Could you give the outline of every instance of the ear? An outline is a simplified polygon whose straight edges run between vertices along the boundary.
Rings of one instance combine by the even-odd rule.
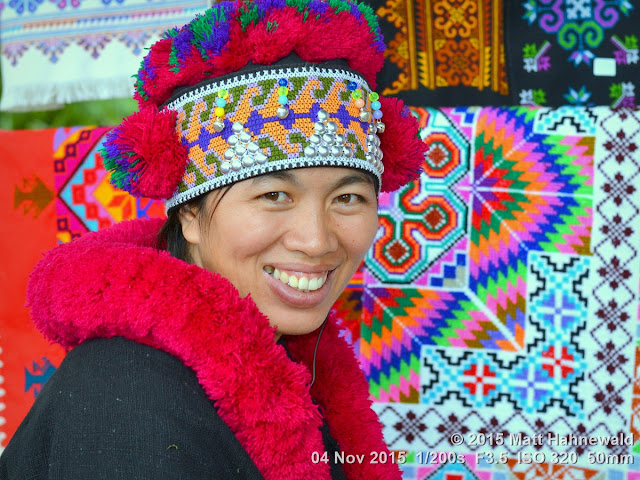
[[[200,224],[198,217],[198,211],[196,207],[187,205],[180,206],[178,217],[181,224],[183,236],[188,243],[196,245],[200,244],[201,240]]]

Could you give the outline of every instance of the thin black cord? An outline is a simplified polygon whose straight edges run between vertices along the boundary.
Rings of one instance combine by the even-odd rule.
[[[327,318],[326,318],[322,325],[318,335],[317,340],[315,347],[313,356],[312,373],[312,381],[309,387],[310,388],[312,387],[315,381],[316,375],[316,357],[320,339],[321,336],[324,328],[327,322]]]

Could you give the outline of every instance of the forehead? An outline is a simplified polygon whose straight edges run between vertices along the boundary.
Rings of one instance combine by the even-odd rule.
[[[337,167],[306,167],[279,171],[267,173],[242,182],[247,184],[247,186],[258,186],[278,181],[305,188],[312,186],[331,188],[339,188],[343,186],[361,184],[366,186],[370,186],[375,189],[375,180],[371,174],[356,169]]]

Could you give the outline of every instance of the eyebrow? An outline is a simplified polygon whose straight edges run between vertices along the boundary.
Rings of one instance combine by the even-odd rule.
[[[370,185],[375,189],[375,185],[372,178],[368,175],[364,173],[356,171],[348,175],[343,177],[333,184],[331,190],[337,190],[344,187],[351,185],[361,184]]]
[[[331,185],[330,190],[333,191],[351,185],[361,184],[370,185],[375,188],[375,183],[371,177],[371,176],[359,171],[355,171],[341,178]],[[252,179],[252,182],[254,186],[264,182],[270,179],[276,179],[284,181],[297,187],[302,186],[295,174],[288,170],[283,171],[276,171],[263,174]]]
[[[270,179],[276,179],[284,181],[291,184],[295,186],[300,186],[300,183],[295,175],[289,171],[286,170],[282,171],[276,171],[263,174],[253,178],[252,181],[253,185],[258,185]]]

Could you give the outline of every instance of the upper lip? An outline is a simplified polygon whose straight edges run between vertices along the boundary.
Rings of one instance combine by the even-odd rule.
[[[268,265],[276,268],[281,271],[308,274],[324,274],[325,272],[329,272],[338,267],[334,265],[314,265],[292,264],[272,263],[268,263],[264,266]]]

